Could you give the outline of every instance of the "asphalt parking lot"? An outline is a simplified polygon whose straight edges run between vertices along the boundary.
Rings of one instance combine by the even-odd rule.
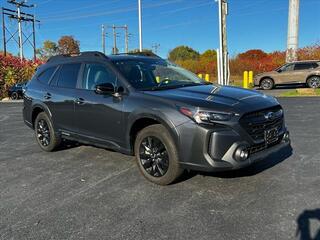
[[[286,152],[271,156],[263,162],[242,171],[214,174],[191,173],[178,183],[165,187],[156,186],[148,182],[140,175],[132,157],[88,146],[75,146],[52,153],[42,152],[34,139],[32,130],[23,125],[21,113],[22,103],[0,103],[0,239],[190,239],[305,239],[320,237],[320,113],[319,98],[288,98],[279,100],[285,109],[287,125],[291,133],[293,151],[292,155]]]

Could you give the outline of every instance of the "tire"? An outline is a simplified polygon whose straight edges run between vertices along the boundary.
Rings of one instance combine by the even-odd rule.
[[[175,143],[167,129],[161,124],[155,124],[157,125],[152,125],[145,128],[139,132],[136,138],[134,148],[136,159],[137,164],[140,171],[145,178],[154,183],[160,185],[167,185],[173,182],[181,175],[183,171],[180,166],[179,161],[178,152]]]
[[[61,141],[61,137],[57,134],[54,131],[52,123],[50,119],[46,113],[42,112],[37,115],[34,125],[35,136],[38,143],[41,149],[45,151],[50,152],[54,150],[60,145]]]
[[[269,78],[263,78],[265,79],[261,80],[260,84],[260,88],[262,88],[264,90],[270,90],[274,88],[274,83],[273,79]]]
[[[311,76],[313,77],[309,77],[307,81],[307,84],[309,88],[313,88],[315,89],[320,87],[320,77],[318,76]]]
[[[12,92],[11,95],[11,99],[13,100],[17,100],[19,98],[19,94],[16,92]]]

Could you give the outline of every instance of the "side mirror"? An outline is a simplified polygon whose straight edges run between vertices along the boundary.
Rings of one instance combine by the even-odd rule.
[[[283,71],[280,69],[276,72],[281,73]]]
[[[109,83],[103,83],[105,84],[100,84],[96,86],[95,92],[98,94],[104,95],[105,94],[113,94],[115,92],[115,88],[113,84]]]

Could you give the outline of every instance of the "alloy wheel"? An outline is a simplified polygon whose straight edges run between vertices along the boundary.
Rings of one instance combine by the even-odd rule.
[[[265,89],[271,89],[273,85],[272,80],[268,79],[266,79],[262,81],[262,88]]]
[[[319,88],[320,86],[320,78],[318,77],[311,77],[309,81],[309,83],[310,87],[315,88]]]
[[[39,121],[37,125],[37,135],[38,139],[42,146],[47,147],[50,143],[50,134],[49,127],[47,123],[44,119],[39,120]]]
[[[140,161],[143,167],[148,174],[154,177],[161,177],[165,175],[168,170],[169,166],[169,158],[168,153],[164,145],[161,141],[161,140],[156,137],[151,136],[147,136],[149,137],[144,138],[141,143],[139,149],[139,153]]]
[[[18,98],[18,94],[15,92],[13,92],[11,96],[12,101],[13,100],[17,100]]]

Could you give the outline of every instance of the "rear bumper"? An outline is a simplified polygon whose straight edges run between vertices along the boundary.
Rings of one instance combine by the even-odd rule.
[[[290,144],[289,134],[285,128],[284,132],[285,132],[277,144],[255,153],[249,154],[249,157],[244,161],[236,160],[235,154],[236,150],[241,147],[249,148],[252,144],[251,138],[230,128],[207,129],[199,126],[193,123],[188,123],[188,124],[180,126],[177,129],[179,133],[179,145],[180,163],[182,167],[186,169],[210,172],[216,172],[240,169],[257,162],[262,161],[272,154],[276,154],[286,150],[284,149],[291,149]]]

